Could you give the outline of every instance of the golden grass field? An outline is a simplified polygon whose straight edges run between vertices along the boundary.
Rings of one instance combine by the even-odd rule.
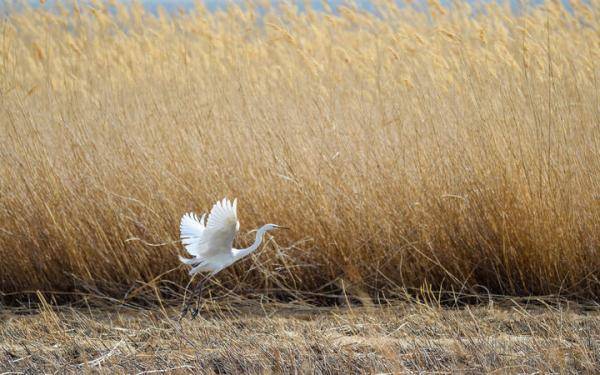
[[[211,287],[212,293],[327,302],[327,295],[354,290],[353,294],[379,301],[400,295],[444,291],[445,295],[553,295],[595,302],[600,295],[600,74],[599,1],[574,2],[572,13],[553,2],[514,15],[508,6],[456,4],[451,11],[432,2],[427,12],[380,5],[378,16],[348,6],[335,12],[297,12],[294,5],[268,8],[230,6],[226,12],[196,11],[172,15],[147,13],[140,5],[102,4],[57,7],[53,12],[35,9],[8,10],[0,25],[0,289],[6,301],[22,300],[38,290],[66,298],[92,292],[121,300],[140,297],[165,298],[180,295],[189,278],[177,260],[179,219],[187,210],[206,211],[221,197],[238,197],[242,233],[236,245],[245,246],[253,237],[250,230],[268,221],[292,227],[292,231],[276,233],[259,253],[221,274]]]
[[[572,12],[549,0],[544,6],[524,6],[519,15],[502,5],[454,5],[451,10],[431,1],[426,11],[379,4],[377,15],[348,6],[336,11],[298,12],[295,5],[268,6],[269,1],[218,12],[204,10],[154,15],[135,2],[129,9],[118,2],[65,5],[51,10],[7,7],[0,23],[0,373],[392,373],[598,373],[600,368],[600,34],[600,1],[572,2]],[[236,243],[241,248],[254,239],[250,230],[269,222],[292,227],[289,232],[275,232],[259,252],[216,277],[207,289],[199,318],[176,320],[189,276],[176,257],[184,252],[178,240],[179,219],[188,211],[204,212],[222,197],[237,198],[242,231]]]

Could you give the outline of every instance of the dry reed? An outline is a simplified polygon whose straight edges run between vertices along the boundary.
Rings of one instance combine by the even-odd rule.
[[[457,4],[451,9],[433,6],[424,11],[379,4],[377,15],[348,6],[336,12],[299,11],[292,5],[231,7],[222,12],[209,12],[200,6],[190,13],[151,15],[138,4],[63,5],[48,11],[24,7],[7,15],[0,27],[0,290],[6,294],[39,290],[65,292],[88,288],[120,298],[129,287],[152,280],[151,285],[185,285],[188,276],[183,269],[166,272],[177,266],[178,218],[188,210],[203,211],[222,196],[238,197],[242,232],[269,221],[293,227],[291,233],[278,233],[265,250],[220,276],[223,287],[239,294],[264,293],[274,296],[317,295],[347,285],[374,296],[393,296],[396,291],[409,288],[518,295],[557,294],[595,300],[600,294],[600,76],[599,1],[574,2],[572,12],[553,2],[515,14],[506,6]],[[241,235],[238,245],[246,245],[251,236]]]
[[[486,373],[519,374],[527,373],[598,374],[600,359],[600,315],[596,312],[586,312],[575,308],[525,309],[516,303],[507,308],[486,306],[456,310],[433,308],[417,304],[409,304],[365,311],[361,308],[347,309],[319,309],[272,305],[248,307],[218,305],[218,309],[207,312],[196,321],[183,321],[180,327],[164,316],[163,311],[120,309],[113,310],[53,308],[44,302],[39,312],[31,315],[0,313],[0,317],[5,323],[0,326],[0,370],[9,373],[129,373],[220,374],[309,373],[313,374],[370,373],[456,373],[477,374]],[[178,314],[177,310],[166,310],[165,314]]]

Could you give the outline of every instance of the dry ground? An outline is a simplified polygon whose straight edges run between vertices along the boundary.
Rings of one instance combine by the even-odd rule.
[[[455,309],[432,308],[424,305],[410,304],[373,308],[319,308],[297,305],[254,304],[242,306],[216,304],[206,307],[202,316],[179,323],[166,317],[178,315],[174,308],[139,310],[129,308],[93,309],[50,308],[46,303],[32,315],[14,310],[1,314],[0,337],[0,370],[11,372],[79,372],[87,370],[103,373],[123,372],[132,373],[196,373],[200,370],[207,373],[279,373],[424,372],[575,373],[597,373],[600,368],[600,322],[598,310],[564,306],[527,307],[514,303]]]

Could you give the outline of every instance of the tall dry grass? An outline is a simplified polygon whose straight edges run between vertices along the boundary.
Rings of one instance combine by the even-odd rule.
[[[25,8],[6,16],[0,27],[0,291],[10,293],[39,289],[66,292],[88,287],[117,296],[140,281],[187,283],[185,269],[166,272],[177,266],[179,217],[188,210],[203,211],[222,196],[238,197],[242,232],[269,221],[293,227],[290,233],[278,233],[262,252],[219,277],[224,286],[237,293],[318,294],[346,285],[380,296],[405,288],[528,295],[558,294],[595,300],[600,294],[600,58],[599,1],[575,2],[571,13],[553,1],[516,15],[505,5],[456,5],[450,10],[432,2],[426,11],[380,5],[377,16],[348,6],[335,12],[297,12],[295,7],[259,5],[213,13],[201,9],[173,16],[148,14],[138,5],[62,6],[50,12]],[[253,235],[242,235],[237,245],[246,245]]]

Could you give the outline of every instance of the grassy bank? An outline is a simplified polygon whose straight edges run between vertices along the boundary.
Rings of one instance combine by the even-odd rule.
[[[201,10],[172,16],[147,14],[139,5],[111,12],[102,4],[46,11],[26,9],[6,16],[0,25],[0,291],[7,294],[38,290],[68,292],[84,288],[119,298],[148,281],[164,294],[187,282],[186,271],[177,268],[179,217],[188,210],[205,211],[222,196],[238,197],[242,234],[236,245],[245,246],[252,237],[245,232],[267,221],[289,226],[293,231],[278,234],[261,252],[220,276],[221,290],[239,294],[264,293],[283,297],[329,293],[350,284],[359,293],[386,297],[403,288],[517,295],[556,295],[595,300],[600,294],[600,118],[598,1],[574,4],[572,13],[553,3],[529,9],[519,17],[501,5],[443,7],[432,5],[427,12],[381,6],[378,16],[344,7],[336,14],[295,11],[294,6],[260,11],[251,7],[214,13]]]
[[[165,317],[178,314],[178,310],[140,311],[125,309],[96,310],[51,309],[47,304],[32,315],[16,315],[16,311],[2,314],[3,323],[0,327],[0,370],[20,372],[75,372],[88,371],[104,373],[124,372],[146,374],[155,372],[194,373],[200,370],[204,373],[382,373],[460,372],[469,373],[597,373],[600,356],[600,320],[597,312],[585,312],[576,307],[530,308],[510,303],[503,307],[480,307],[454,311],[412,304],[373,309],[312,309],[305,306],[275,305],[226,306],[217,303],[211,311],[194,321],[185,320],[181,326]]]

